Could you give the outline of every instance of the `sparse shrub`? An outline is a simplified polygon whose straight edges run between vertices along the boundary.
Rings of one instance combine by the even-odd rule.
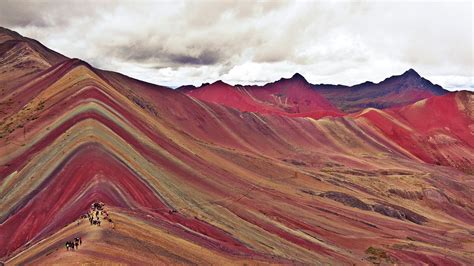
[[[371,246],[364,252],[370,256],[366,259],[375,264],[379,264],[383,261],[382,260],[388,263],[390,263],[392,264],[396,262],[396,259],[387,254],[385,250]]]

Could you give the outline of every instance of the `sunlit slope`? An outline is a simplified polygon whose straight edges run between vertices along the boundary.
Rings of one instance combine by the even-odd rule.
[[[447,165],[461,169],[472,174],[474,169],[474,93],[463,91],[429,98],[407,106],[385,110],[367,109],[355,115],[357,121],[368,123],[369,127],[378,129],[385,136],[417,157],[428,163],[440,165]]]

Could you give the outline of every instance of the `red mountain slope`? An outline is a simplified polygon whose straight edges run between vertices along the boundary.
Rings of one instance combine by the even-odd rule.
[[[370,109],[363,111],[354,117],[367,119],[388,137],[399,145],[426,162],[452,166],[465,169],[469,171],[474,171],[474,158],[472,152],[474,148],[474,94],[470,92],[457,92],[447,94],[443,96],[432,97],[404,107],[388,109],[383,111],[374,109]]]
[[[209,102],[218,103],[244,111],[267,113],[288,114],[292,116],[306,116],[316,118],[327,116],[341,116],[343,112],[352,113],[368,108],[375,108],[382,109],[407,105],[430,97],[447,93],[443,88],[423,78],[411,68],[401,75],[391,77],[379,83],[366,82],[355,86],[331,85],[314,85],[307,82],[304,77],[297,73],[291,79],[284,79],[261,86],[231,86],[220,81],[212,84],[207,84],[200,87],[182,86],[177,90],[197,98]]]
[[[340,116],[344,114],[340,111],[318,93],[312,89],[312,87],[300,74],[295,74],[291,79],[282,79],[276,82],[261,87],[257,86],[232,86],[221,81],[193,89],[184,86],[182,90],[189,95],[195,98],[209,102],[221,104],[243,111],[256,112],[268,114],[277,114],[295,117],[307,117],[318,118],[326,116]]]

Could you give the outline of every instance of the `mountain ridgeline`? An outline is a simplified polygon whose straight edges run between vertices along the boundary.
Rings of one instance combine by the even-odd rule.
[[[378,83],[366,82],[353,86],[322,84],[311,84],[298,72],[288,79],[283,78],[277,81],[260,86],[244,86],[238,85],[232,86],[221,81],[196,87],[190,85],[179,87],[178,90],[202,100],[218,103],[237,108],[243,111],[255,111],[257,107],[240,106],[230,100],[228,95],[222,96],[218,95],[220,91],[226,90],[226,94],[239,94],[238,99],[260,107],[264,110],[275,108],[291,113],[311,112],[317,110],[327,110],[329,115],[334,114],[335,109],[345,113],[352,113],[360,111],[366,108],[372,108],[383,109],[411,104],[429,97],[443,95],[449,92],[440,86],[433,84],[428,80],[421,77],[415,70],[411,69],[400,75],[390,77]],[[314,97],[320,99],[314,101]],[[223,89],[215,88],[222,87]]]

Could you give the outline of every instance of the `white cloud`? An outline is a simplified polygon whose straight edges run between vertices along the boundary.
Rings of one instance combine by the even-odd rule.
[[[222,79],[228,82],[245,84],[266,82],[289,76],[296,72],[302,73],[311,83],[329,83],[354,84],[368,80],[379,81],[394,74],[399,74],[410,68],[414,68],[423,76],[449,89],[473,87],[473,4],[469,1],[430,2],[426,1],[333,1],[303,2],[261,1],[256,4],[245,1],[215,1],[193,2],[105,1],[98,3],[91,1],[21,1],[1,1],[0,6],[0,24],[18,31],[22,34],[39,40],[49,47],[71,57],[81,58],[98,67],[118,71],[140,79],[164,85],[175,86],[188,83],[197,84]]]

